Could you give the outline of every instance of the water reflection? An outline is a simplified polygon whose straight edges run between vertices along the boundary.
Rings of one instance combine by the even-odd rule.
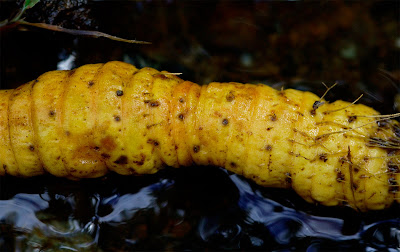
[[[87,180],[76,182],[45,177],[24,180],[8,177],[0,178],[2,188],[0,204],[0,251],[52,250],[78,251],[105,250],[136,250],[233,249],[295,250],[319,251],[329,249],[349,251],[354,250],[394,250],[400,248],[400,221],[397,206],[386,211],[361,214],[349,209],[340,209],[311,206],[305,203],[294,194],[283,190],[260,188],[239,176],[230,174],[223,170],[211,167],[192,167],[187,169],[168,170],[157,175],[137,177],[124,177],[112,175],[105,179]]]

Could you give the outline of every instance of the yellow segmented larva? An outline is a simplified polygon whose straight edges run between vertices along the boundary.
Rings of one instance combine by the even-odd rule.
[[[348,205],[358,210],[381,209],[400,201],[399,187],[400,173],[400,125],[390,116],[384,116],[367,106],[340,101],[330,103],[309,92],[293,90],[276,90],[268,86],[236,83],[212,83],[200,86],[188,81],[184,81],[173,74],[149,68],[138,69],[128,63],[111,62],[104,64],[86,65],[71,71],[52,71],[14,90],[0,90],[0,175],[33,176],[48,172],[56,176],[74,179],[100,177],[110,170],[125,175],[154,173],[165,165],[175,167],[188,166],[192,164],[220,166],[251,179],[262,186],[292,188],[307,201],[330,206],[337,205]]]

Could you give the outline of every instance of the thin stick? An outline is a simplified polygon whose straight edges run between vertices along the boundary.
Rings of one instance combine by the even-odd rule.
[[[64,28],[60,26],[52,25],[44,23],[32,23],[22,20],[20,20],[15,23],[41,28],[59,32],[63,32],[74,35],[87,36],[98,38],[99,37],[105,37],[105,38],[113,40],[127,43],[146,44],[151,44],[150,42],[134,40],[130,40],[114,36],[101,32],[97,31],[85,30],[81,30]]]

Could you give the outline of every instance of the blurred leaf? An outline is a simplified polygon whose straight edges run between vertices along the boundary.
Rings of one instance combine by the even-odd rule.
[[[10,20],[11,21],[6,20],[6,22],[3,21],[0,26],[0,27],[6,25],[10,23],[13,23],[19,21],[24,13],[26,9],[29,9],[35,6],[40,0],[25,0],[24,4],[23,6],[15,16],[15,17]]]
[[[31,8],[37,4],[40,0],[25,0],[24,7],[24,9],[28,9]]]

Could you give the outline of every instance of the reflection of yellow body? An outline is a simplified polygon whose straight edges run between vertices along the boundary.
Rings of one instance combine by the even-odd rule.
[[[397,151],[400,131],[395,121],[386,121],[377,124],[376,111],[363,105],[354,105],[341,101],[328,104],[312,93],[293,90],[278,91],[267,86],[235,83],[212,83],[202,86],[180,79],[174,75],[149,68],[138,70],[134,66],[119,62],[112,62],[105,64],[87,65],[72,71],[57,71],[49,72],[14,90],[0,90],[0,174],[7,173],[18,176],[33,176],[48,172],[56,176],[74,178],[86,178],[103,176],[109,169],[121,174],[147,174],[154,173],[165,165],[176,167],[194,164],[220,166],[251,179],[263,186],[292,188],[307,201],[330,205],[347,204],[360,210],[384,208],[399,198],[398,186],[399,174]]]

